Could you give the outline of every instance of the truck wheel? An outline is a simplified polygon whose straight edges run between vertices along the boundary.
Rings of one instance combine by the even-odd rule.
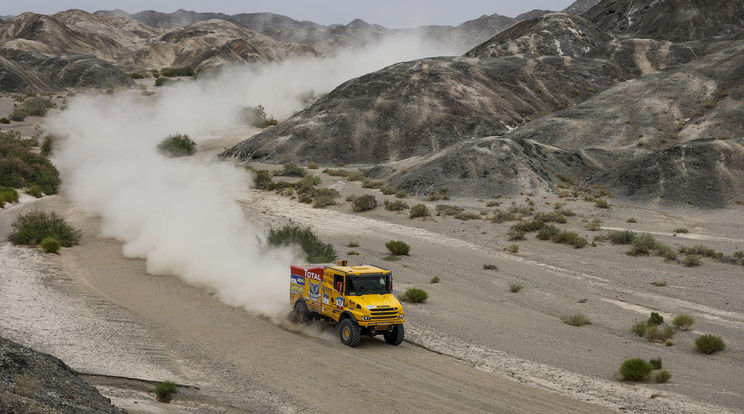
[[[341,342],[345,345],[352,347],[354,347],[358,345],[360,341],[360,328],[358,324],[350,318],[345,318],[347,319],[343,319],[339,325],[339,334]]]
[[[388,344],[397,345],[401,344],[404,339],[405,330],[403,324],[395,325],[391,331],[386,331],[383,336],[385,340]]]
[[[297,301],[293,309],[293,320],[297,322],[305,324],[310,323],[310,319],[308,309],[306,304],[301,301]]]

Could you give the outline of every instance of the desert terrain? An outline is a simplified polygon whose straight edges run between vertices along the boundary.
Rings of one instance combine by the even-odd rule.
[[[0,21],[0,132],[4,141],[36,139],[29,152],[38,153],[49,138],[51,160],[62,178],[57,192],[36,199],[18,187],[19,200],[0,207],[0,368],[0,412],[96,412],[101,406],[132,413],[367,412],[744,413],[744,229],[743,16],[741,4],[715,0],[708,3],[613,0],[580,0],[562,12],[535,10],[513,18],[491,14],[454,26],[393,30],[356,19],[347,25],[324,26],[271,14],[174,13],[70,10],[49,16],[27,13]],[[352,264],[371,264],[392,270],[396,297],[415,287],[429,293],[424,303],[403,302],[406,318],[405,342],[393,347],[379,337],[364,337],[354,349],[340,343],[337,327],[327,323],[298,324],[289,316],[289,265],[306,259],[297,247],[267,247],[267,233],[288,224],[305,226]],[[56,212],[81,233],[80,243],[53,254],[7,241],[17,217],[38,211]],[[18,375],[38,360],[53,361],[58,358],[83,379],[83,400],[70,410],[60,382],[37,393],[37,400],[18,395]],[[631,357],[656,362],[672,375],[664,380],[625,381],[618,370]],[[165,137],[184,133],[196,142],[196,154],[173,159],[155,150]],[[651,318],[662,318],[669,337],[651,341],[635,331]],[[12,116],[28,97],[53,105],[45,116]],[[721,337],[726,348],[708,355],[696,349],[696,339],[705,334]],[[180,390],[169,404],[158,402],[152,390],[162,381],[174,381]],[[536,225],[572,237],[580,246],[539,239]],[[317,178],[309,187],[294,186],[301,178],[282,174],[291,166]],[[410,245],[410,255],[392,256],[385,244],[394,239]],[[0,151],[0,171],[18,171],[19,163]],[[360,212],[354,202],[361,196],[374,196],[377,206]],[[670,329],[678,314],[695,318],[689,327]],[[651,251],[632,253],[631,239],[652,243]],[[409,211],[422,203],[432,214],[411,218]],[[6,339],[41,353],[11,350]],[[620,231],[630,235],[625,244],[614,244]]]
[[[148,274],[144,260],[124,258],[121,243],[101,235],[101,221],[61,194],[37,199],[24,195],[20,203],[1,210],[0,231],[4,241],[16,216],[35,209],[57,211],[83,232],[82,244],[53,255],[3,242],[0,335],[62,358],[115,404],[129,412],[324,412],[398,410],[414,412],[737,412],[744,399],[739,375],[743,365],[744,315],[741,280],[744,267],[705,259],[699,267],[687,267],[655,257],[626,256],[627,247],[603,241],[580,249],[536,239],[531,232],[525,240],[509,241],[506,234],[513,222],[494,223],[485,218],[465,221],[444,215],[410,219],[406,212],[389,212],[382,207],[356,214],[344,199],[349,195],[374,194],[379,201],[397,199],[339,177],[308,169],[322,178],[322,186],[339,190],[338,205],[319,210],[273,192],[248,188],[234,195],[247,221],[263,231],[291,222],[310,225],[316,234],[333,244],[341,257],[357,264],[372,263],[393,270],[398,295],[411,286],[426,289],[430,298],[423,304],[406,304],[407,340],[397,348],[368,337],[355,349],[341,345],[334,327],[318,322],[303,328],[278,315],[268,317],[221,303],[215,296],[176,277]],[[522,206],[551,212],[556,202],[577,213],[560,226],[589,238],[622,228],[651,234],[674,247],[702,244],[729,254],[744,247],[741,207],[710,211],[690,207],[674,210],[610,199],[610,209],[596,208],[593,203],[548,193],[500,197],[501,207]],[[667,320],[683,312],[697,319],[691,330],[676,333],[673,347],[647,341],[630,331],[633,323],[647,319],[650,312],[658,312]],[[673,378],[665,384],[621,382],[616,374],[621,361],[632,357],[661,358]],[[257,130],[251,127],[237,127],[202,138],[194,163],[212,163],[220,150]],[[437,204],[460,206],[475,212],[493,210],[484,199],[461,198],[435,201],[405,199],[409,204],[426,203],[433,212]],[[727,349],[711,356],[694,351],[694,337],[711,332],[726,339]],[[168,379],[183,386],[169,406],[154,401],[151,384]],[[396,261],[385,261],[387,240],[404,240],[411,245],[411,255]],[[576,327],[565,324],[560,319],[577,312],[589,317],[592,324]],[[600,231],[585,230],[587,221],[602,219]],[[29,119],[28,132],[43,125],[42,118]],[[509,282],[525,286],[520,292],[510,293]],[[281,169],[277,166],[254,164],[254,168]],[[520,245],[517,254],[506,250],[513,244]],[[6,96],[3,108],[13,107]],[[666,287],[651,284],[665,279]],[[359,247],[346,247],[353,240]]]

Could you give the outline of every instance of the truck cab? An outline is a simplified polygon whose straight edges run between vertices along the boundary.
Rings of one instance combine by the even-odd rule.
[[[345,262],[341,262],[337,265],[292,265],[290,283],[290,305],[295,319],[304,322],[322,319],[338,325],[341,343],[352,347],[358,345],[362,334],[372,336],[382,334],[388,344],[399,345],[404,339],[404,313],[400,303],[393,293],[393,275],[389,270],[370,265],[350,266]]]

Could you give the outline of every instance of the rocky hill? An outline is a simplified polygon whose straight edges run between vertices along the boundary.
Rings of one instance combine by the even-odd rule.
[[[662,1],[650,0],[628,2],[604,0],[580,17],[569,13],[548,14],[518,24],[469,51],[464,58],[427,59],[399,64],[345,83],[310,108],[223,153],[224,157],[280,162],[287,159],[332,165],[338,162],[380,164],[368,173],[412,193],[423,194],[445,186],[455,195],[482,196],[513,193],[527,189],[557,191],[558,177],[570,177],[576,182],[610,186],[619,196],[634,197],[645,195],[660,203],[687,203],[707,207],[721,207],[744,198],[744,185],[734,185],[741,177],[741,140],[744,135],[743,106],[744,36],[738,4],[683,1],[685,13],[670,13]],[[660,35],[649,28],[666,18]],[[699,20],[717,24],[698,26]],[[675,163],[684,153],[685,163]],[[715,175],[705,172],[715,167]]]
[[[62,361],[50,355],[37,352],[4,338],[0,337],[0,412],[12,414],[59,414],[97,413],[118,414],[125,412],[110,404],[110,400],[101,396],[95,388],[77,376],[77,374]]]

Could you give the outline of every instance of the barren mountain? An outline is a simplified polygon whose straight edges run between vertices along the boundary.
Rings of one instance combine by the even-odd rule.
[[[503,134],[535,118],[576,104],[595,91],[605,89],[619,81],[614,67],[595,60],[564,57],[534,57],[513,56],[504,58],[479,59],[469,58],[432,58],[398,64],[344,83],[311,107],[273,128],[227,151],[224,155],[244,159],[257,159],[278,162],[283,159],[324,162],[377,163],[430,154],[466,138]]]
[[[711,37],[736,33],[744,30],[744,3],[740,1],[718,0],[679,0],[671,1],[649,0],[604,0],[583,15],[607,33],[628,37],[651,38],[659,40],[681,41],[698,40]]]
[[[585,13],[600,2],[602,0],[577,0],[572,4],[562,11],[569,13],[580,15]]]
[[[721,7],[719,14],[713,3],[686,10],[709,21],[727,22],[712,32],[686,29],[689,36],[679,36],[673,31],[687,26],[679,20],[668,34],[654,39],[630,38],[636,32],[613,30],[629,21],[638,32],[668,12],[655,0],[637,2],[602,2],[585,15],[589,20],[569,13],[548,14],[513,26],[465,54],[467,59],[429,59],[399,64],[345,83],[314,105],[285,122],[226,151],[222,156],[278,162],[288,159],[326,163],[388,163],[368,172],[412,193],[424,193],[447,186],[452,194],[486,196],[496,193],[514,193],[523,188],[556,190],[557,174],[611,187],[624,196],[652,195],[657,202],[676,203],[683,199],[705,207],[719,207],[743,197],[741,190],[724,190],[718,198],[699,190],[704,185],[718,191],[730,188],[741,175],[740,143],[697,141],[704,137],[728,140],[744,136],[744,115],[741,100],[744,95],[740,74],[744,72],[744,33],[715,38],[737,27],[736,6]],[[677,180],[673,188],[657,180],[639,181],[637,172],[657,168],[659,177],[674,174],[674,159],[682,153],[686,154],[686,180]],[[714,158],[718,172],[701,181]]]

